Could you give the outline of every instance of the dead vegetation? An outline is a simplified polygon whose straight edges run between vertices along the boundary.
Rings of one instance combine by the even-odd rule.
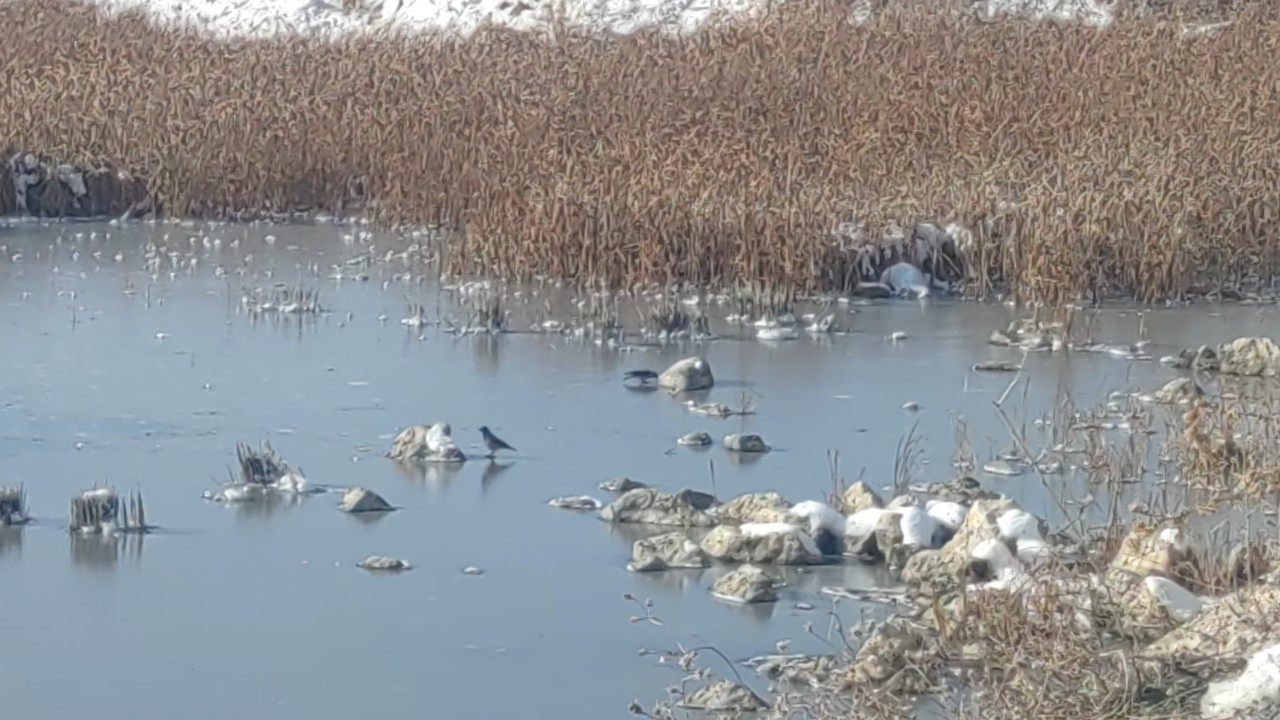
[[[595,38],[563,28],[537,36],[488,27],[468,40],[368,35],[332,42],[302,38],[228,43],[153,27],[137,14],[104,19],[92,8],[48,0],[24,0],[0,6],[0,19],[10,31],[2,71],[16,81],[0,99],[8,147],[38,152],[47,162],[129,169],[173,215],[279,214],[311,208],[446,229],[444,265],[449,272],[519,279],[541,276],[621,287],[648,282],[727,287],[754,282],[801,291],[844,290],[876,276],[888,258],[919,254],[942,280],[965,279],[976,294],[1008,286],[1022,298],[1052,302],[1114,292],[1151,300],[1264,282],[1276,272],[1280,202],[1280,6],[1241,1],[1238,21],[1209,33],[1186,33],[1169,9],[1125,20],[1106,30],[1010,18],[984,22],[966,13],[881,11],[867,24],[832,21],[848,15],[845,2],[788,3],[763,18],[726,23],[681,39],[644,31],[628,37]],[[11,187],[0,192],[0,211],[15,210]]]

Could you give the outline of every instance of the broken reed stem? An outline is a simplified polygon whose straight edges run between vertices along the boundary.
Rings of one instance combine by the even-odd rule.
[[[919,245],[916,221],[957,222],[968,229],[925,251],[936,273],[982,294],[1008,286],[1020,301],[1056,303],[1113,291],[1153,301],[1271,277],[1280,265],[1280,122],[1280,5],[1256,0],[1241,2],[1237,21],[1212,33],[1187,34],[1166,14],[1119,21],[1107,30],[1014,18],[990,21],[938,9],[887,11],[861,26],[847,21],[847,2],[784,3],[769,12],[676,39],[645,30],[625,37],[595,38],[562,25],[554,34],[521,34],[490,26],[468,40],[407,34],[221,42],[186,31],[157,29],[137,13],[104,17],[90,7],[48,0],[0,4],[0,21],[10,30],[0,70],[14,80],[0,97],[6,143],[57,162],[122,167],[140,176],[171,214],[197,216],[321,209],[446,230],[443,269],[454,275],[544,276],[619,288],[648,283],[822,291],[847,289]],[[13,211],[12,187],[0,190],[0,211]]]

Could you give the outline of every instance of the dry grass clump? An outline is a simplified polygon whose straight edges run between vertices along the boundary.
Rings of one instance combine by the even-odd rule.
[[[332,42],[303,38],[223,43],[186,32],[157,30],[136,14],[104,19],[94,9],[50,0],[23,0],[0,6],[0,20],[9,30],[1,70],[15,81],[0,99],[7,144],[85,167],[118,166],[141,175],[170,213],[196,216],[320,208],[339,213],[368,210],[387,220],[451,228],[445,267],[454,274],[492,274],[520,280],[539,275],[612,285],[685,282],[722,287],[753,281],[807,291],[846,289],[882,269],[882,246],[920,245],[918,221],[958,225],[930,263],[944,280],[964,274],[978,293],[1008,284],[1022,298],[1056,302],[1093,292],[1117,291],[1148,300],[1255,281],[1276,273],[1280,182],[1280,5],[1244,2],[1238,21],[1213,33],[1188,36],[1164,15],[1123,21],[1106,30],[1015,19],[985,22],[957,12],[883,12],[865,26],[848,23],[845,2],[788,3],[763,18],[726,23],[681,39],[644,31],[625,38],[592,37],[563,27],[542,36],[489,28],[468,39],[368,35]]]
[[[1171,662],[1144,659],[1127,646],[1108,641],[1081,617],[1081,606],[1102,599],[1088,590],[1070,589],[1046,575],[1036,582],[1034,594],[984,593],[966,601],[960,619],[944,629],[945,645],[969,688],[977,692],[970,702],[980,708],[982,717],[1018,718],[1023,717],[1166,717],[1183,715],[1190,709],[1204,683]]]
[[[1182,431],[1172,438],[1172,449],[1185,482],[1205,496],[1203,502],[1214,506],[1242,500],[1272,498],[1280,488],[1280,426],[1274,403],[1257,403],[1239,395],[1226,395],[1196,402],[1181,415]]]

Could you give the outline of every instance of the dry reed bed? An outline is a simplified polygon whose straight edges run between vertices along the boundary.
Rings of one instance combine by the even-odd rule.
[[[9,40],[3,48],[5,144],[88,166],[112,163],[144,177],[172,215],[321,208],[336,212],[373,211],[383,220],[454,227],[445,269],[457,274],[544,275],[617,286],[680,281],[722,286],[751,281],[806,291],[847,289],[857,279],[857,249],[878,246],[886,224],[958,220],[975,231],[966,249],[975,292],[1008,285],[1024,299],[1057,302],[1093,292],[1120,292],[1151,301],[1275,274],[1280,191],[1280,10],[1274,3],[1252,2],[1232,26],[1202,37],[1183,38],[1178,24],[1156,19],[1126,21],[1107,31],[1010,19],[988,23],[948,13],[888,13],[864,27],[845,23],[843,2],[816,2],[676,40],[645,32],[626,39],[593,38],[563,30],[546,37],[489,29],[469,40],[365,36],[331,43],[305,38],[228,43],[151,27],[141,16],[100,17],[93,8],[45,0],[0,5]],[[867,223],[866,237],[833,238],[836,224],[857,218]]]

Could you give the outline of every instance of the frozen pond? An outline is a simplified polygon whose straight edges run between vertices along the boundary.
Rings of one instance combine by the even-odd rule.
[[[1010,444],[992,405],[1012,376],[971,372],[977,360],[1020,360],[1023,352],[987,345],[987,336],[1010,319],[1009,308],[942,301],[886,301],[836,312],[851,334],[774,343],[729,337],[700,346],[622,353],[568,337],[523,333],[459,338],[400,325],[406,301],[421,302],[430,314],[456,312],[453,296],[434,285],[430,267],[397,259],[369,265],[366,280],[332,280],[332,267],[362,254],[403,253],[413,240],[340,227],[21,225],[0,230],[0,485],[25,484],[36,524],[0,539],[0,606],[8,611],[0,676],[0,704],[15,717],[75,717],[128,707],[132,718],[323,718],[375,713],[382,718],[439,717],[622,718],[632,697],[648,703],[681,676],[636,649],[711,642],[736,659],[772,651],[777,640],[792,638],[791,653],[828,649],[800,628],[810,619],[820,633],[828,627],[822,585],[871,586],[878,571],[851,563],[795,574],[777,604],[743,609],[717,602],[706,591],[717,570],[638,575],[625,571],[633,534],[612,529],[594,517],[546,507],[548,498],[586,493],[608,500],[596,483],[621,474],[665,488],[711,490],[710,462],[720,497],[771,488],[793,501],[823,498],[832,488],[828,452],[839,450],[841,475],[882,488],[892,482],[895,447],[914,423],[924,442],[921,481],[952,478],[953,414],[965,414],[980,463]],[[273,508],[227,508],[199,497],[235,463],[235,444],[263,438],[318,484],[370,487],[403,509],[370,523],[339,513],[332,493]],[[1005,402],[1024,420],[1046,411],[1066,392],[1085,406],[1115,389],[1153,389],[1176,374],[1157,363],[1095,353],[1029,355],[1029,386]],[[63,525],[71,495],[100,481],[145,492],[149,519],[163,531],[112,549],[69,540]],[[1277,334],[1271,308],[1203,307],[1152,310],[1145,319],[1153,356],[1247,334]],[[447,420],[464,451],[480,455],[478,426],[487,425],[518,449],[495,465],[478,458],[457,469],[407,474],[382,455],[404,425]],[[620,381],[626,369],[659,368],[693,351],[708,357],[719,381],[708,397],[734,406],[746,393],[759,414],[725,419],[696,416],[665,394],[629,392]],[[318,289],[330,315],[257,321],[239,309],[240,289],[299,282]],[[759,432],[777,450],[750,463],[732,462],[723,449],[674,448],[674,438],[690,430]],[[1055,506],[1037,477],[981,477],[988,487],[1014,495],[1028,510],[1052,517]],[[539,311],[569,307],[564,292],[532,288],[507,302],[525,329]],[[1097,339],[1128,344],[1138,337],[1135,311],[1121,308],[1103,312]],[[369,575],[354,565],[369,553],[406,558],[416,569],[396,576]],[[625,592],[653,598],[664,627],[631,622]],[[177,251],[152,278],[142,250],[150,242]],[[849,624],[865,609],[845,601],[839,610]]]

